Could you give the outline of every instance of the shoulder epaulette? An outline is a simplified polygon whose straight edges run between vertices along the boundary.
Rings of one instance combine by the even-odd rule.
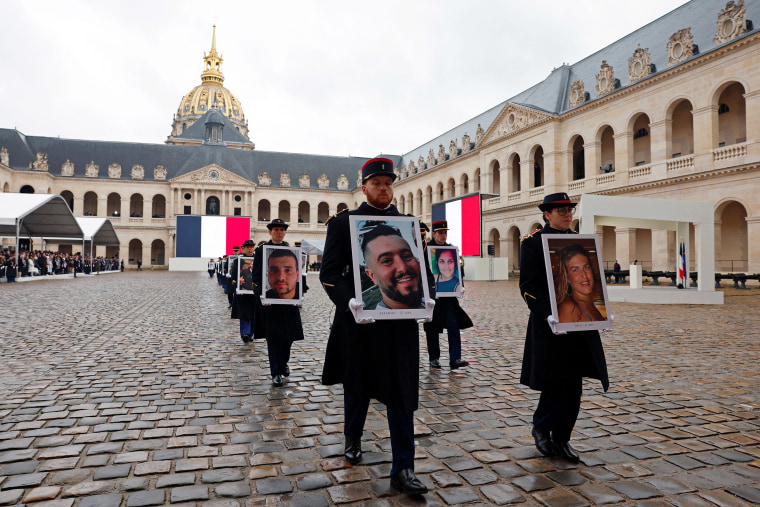
[[[542,230],[543,229],[537,229],[532,232],[523,236],[522,236],[520,241],[522,242],[527,239],[530,238],[538,232]]]
[[[329,221],[341,214],[349,210],[346,208],[345,208],[339,211],[335,214],[331,216],[325,221],[325,225],[326,225],[330,222]]]
[[[257,249],[264,245],[268,241],[263,240],[259,242],[256,246]]]

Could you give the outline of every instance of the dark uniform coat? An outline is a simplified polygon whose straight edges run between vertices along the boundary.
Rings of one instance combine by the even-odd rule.
[[[230,270],[231,278],[228,279],[228,291],[232,291],[234,296],[231,313],[231,318],[249,321],[254,320],[254,306],[256,298],[255,294],[239,294],[235,293],[240,278],[238,257],[235,257],[231,262]]]
[[[367,398],[373,398],[388,406],[410,413],[418,408],[419,349],[419,329],[416,320],[381,320],[371,324],[357,324],[348,306],[349,300],[355,297],[351,242],[349,226],[349,215],[402,216],[393,205],[382,211],[364,202],[358,209],[338,214],[329,220],[320,275],[320,280],[328,295],[336,306],[334,319],[327,346],[322,380],[323,384],[330,385],[342,383],[345,391]]]
[[[283,246],[289,246],[287,242],[277,245],[271,241],[257,247],[254,253],[254,260],[253,279],[255,296],[256,314],[254,321],[254,339],[264,339],[278,341],[298,341],[304,339],[301,316],[299,307],[294,305],[278,305],[262,306],[260,298],[264,287],[263,276],[264,245]],[[267,292],[267,296],[272,296],[276,297],[276,293]],[[305,286],[304,293],[308,290]],[[298,286],[295,293],[298,294]],[[296,262],[300,263],[300,259]]]
[[[436,299],[436,304],[433,311],[433,316],[431,322],[423,324],[423,327],[426,332],[430,331],[440,333],[446,329],[446,316],[449,311],[456,311],[458,327],[460,330],[473,327],[473,323],[467,313],[460,307],[458,297],[441,297]],[[432,289],[436,289],[434,276],[429,266],[428,268],[428,274]],[[452,246],[450,243],[438,244],[433,238],[427,243],[427,247],[434,246]],[[425,263],[429,263],[426,252]]]
[[[606,362],[600,336],[597,330],[572,332],[562,335],[554,335],[546,319],[552,313],[541,236],[545,234],[554,234],[575,233],[571,231],[559,231],[548,226],[531,234],[522,241],[521,248],[520,277],[520,292],[530,310],[530,314],[526,338],[520,382],[535,390],[549,390],[561,388],[571,380],[580,377],[594,378],[600,380],[606,392],[609,386]]]

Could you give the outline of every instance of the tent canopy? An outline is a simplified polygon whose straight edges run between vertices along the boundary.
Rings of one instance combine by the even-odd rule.
[[[10,236],[15,237],[17,232],[17,222],[22,222],[18,230],[20,235],[42,237],[51,236],[81,239],[84,235],[82,229],[73,215],[66,202],[60,195],[46,194],[0,193],[0,236]]]
[[[76,220],[80,226],[84,234],[84,241],[92,241],[94,245],[119,246],[120,242],[112,224],[109,219],[93,217],[77,217]]]
[[[301,245],[302,252],[303,252],[309,255],[322,255],[324,250],[325,242],[324,240],[302,240]]]

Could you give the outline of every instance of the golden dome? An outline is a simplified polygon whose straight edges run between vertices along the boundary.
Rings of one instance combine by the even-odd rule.
[[[212,46],[208,55],[204,54],[204,70],[201,75],[202,83],[194,88],[182,98],[173,122],[171,138],[180,135],[198,119],[215,106],[223,114],[228,117],[231,123],[248,139],[248,125],[241,104],[231,92],[222,85],[224,80],[222,69],[223,58],[218,54],[216,49],[215,28],[214,24],[212,39]]]

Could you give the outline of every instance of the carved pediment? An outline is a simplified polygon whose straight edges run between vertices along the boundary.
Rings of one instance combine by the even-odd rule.
[[[30,169],[37,171],[48,171],[48,155],[45,153],[37,152],[36,156],[36,160],[30,163]]]
[[[337,181],[337,188],[340,190],[348,190],[349,182],[348,177],[344,174],[342,172]]]
[[[667,45],[668,62],[668,66],[676,64],[693,56],[694,52],[694,42],[690,27],[679,30],[671,36]]]
[[[726,4],[726,8],[720,11],[717,22],[717,28],[715,38],[713,39],[716,44],[722,44],[743,34],[746,30],[746,9],[744,0],[739,0],[739,2],[730,1]]]
[[[308,188],[310,185],[310,177],[309,175],[304,173],[300,176],[298,181],[299,183],[299,187],[302,188]]]
[[[321,189],[326,189],[328,188],[330,183],[329,179],[324,172],[323,172],[317,180],[318,186]]]
[[[289,173],[285,172],[282,172],[280,176],[280,187],[290,187],[291,183]]]
[[[600,68],[600,72],[596,77],[596,85],[597,97],[598,97],[613,91],[615,89],[617,84],[613,68],[604,59]]]
[[[144,178],[144,168],[141,164],[136,164],[132,167],[131,172],[131,178],[134,179],[139,180],[143,180]]]
[[[265,186],[267,187],[271,185],[271,178],[268,173],[266,171],[264,172],[258,176],[258,182],[260,186]]]
[[[215,164],[200,168],[193,171],[171,179],[170,182],[194,184],[215,184],[220,183],[236,185],[251,185],[250,181],[234,173]]]
[[[651,57],[648,48],[642,49],[639,44],[633,55],[629,60],[629,82],[631,83],[649,76],[651,72]]]
[[[569,108],[572,108],[582,104],[587,100],[586,96],[585,87],[585,83],[580,80],[575,80],[571,85],[569,101],[568,104]]]
[[[98,177],[99,171],[99,165],[95,164],[93,160],[90,163],[86,165],[85,174],[86,177]]]
[[[510,103],[508,103],[502,110],[488,129],[486,130],[483,141],[485,143],[501,138],[520,130],[545,120],[552,117],[550,115],[536,110]]]
[[[0,164],[2,164],[6,166],[9,166],[9,156],[7,148],[3,147],[0,150]]]
[[[74,176],[74,170],[75,168],[73,163],[68,159],[67,159],[65,163],[62,165],[61,170],[61,176],[70,176],[68,177]]]
[[[153,172],[154,180],[165,180],[167,175],[167,171],[165,167],[162,165],[158,165],[154,168]]]
[[[111,163],[108,168],[108,174],[109,178],[117,179],[121,177],[121,165],[117,163]]]

